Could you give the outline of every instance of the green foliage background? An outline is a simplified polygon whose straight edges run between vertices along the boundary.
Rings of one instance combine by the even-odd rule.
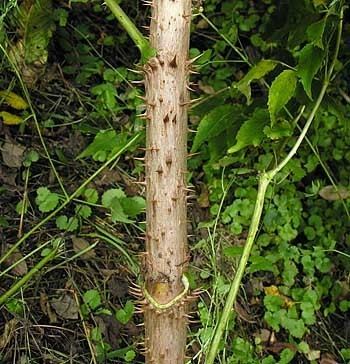
[[[322,81],[333,56],[342,0],[265,0],[253,2],[246,0],[207,0],[194,6],[190,57],[199,57],[194,64],[198,74],[193,76],[193,97],[202,97],[190,111],[189,152],[194,153],[189,160],[189,182],[197,189],[194,204],[189,210],[194,237],[189,241],[192,259],[189,274],[192,288],[202,287],[207,291],[194,308],[200,322],[191,326],[189,351],[197,363],[203,362],[244,244],[254,207],[259,173],[276,165],[292,147],[320,91]],[[27,156],[34,151],[41,157],[25,158],[16,182],[26,186],[29,192],[18,199],[2,179],[0,200],[9,206],[0,214],[1,232],[8,243],[14,243],[12,228],[9,223],[13,215],[25,217],[25,227],[29,229],[59,206],[78,184],[121,149],[138,132],[141,136],[124,154],[115,168],[119,171],[119,179],[86,187],[71,206],[53,220],[51,238],[59,235],[69,241],[71,235],[98,236],[119,249],[119,262],[137,274],[137,266],[133,254],[143,249],[129,237],[140,235],[144,228],[142,221],[145,203],[142,189],[132,190],[130,182],[143,179],[143,162],[133,158],[143,156],[139,149],[144,143],[144,122],[138,115],[143,112],[142,88],[134,84],[142,78],[131,69],[138,60],[138,51],[100,1],[72,1],[70,7],[42,0],[36,2],[30,15],[23,17],[23,4],[10,0],[4,7],[0,22],[2,53],[0,86],[20,94],[30,94],[31,110],[21,111],[24,122],[15,129],[2,125],[4,142],[6,132],[25,147]],[[350,305],[349,272],[350,107],[349,88],[350,26],[345,21],[339,58],[336,63],[335,73],[309,133],[294,159],[279,173],[274,184],[269,187],[258,239],[254,247],[238,301],[217,359],[217,363],[317,363],[327,359],[345,363],[349,362],[348,326]],[[123,297],[123,304],[111,305],[108,291],[83,286],[82,313],[89,318],[112,314],[121,325],[137,321],[130,297]],[[96,321],[90,334],[98,362],[142,362],[133,337],[118,340],[118,347],[110,346]],[[122,1],[121,6],[140,27],[148,22],[149,10],[135,1]],[[53,179],[48,159],[52,160],[62,178],[62,185]],[[51,16],[43,18],[40,8],[47,5],[54,7]],[[44,144],[38,143],[33,114],[43,135]],[[126,241],[115,243],[105,224]],[[10,313],[18,315],[16,306],[11,300],[6,308]],[[300,121],[294,120],[303,105],[305,110]],[[65,261],[72,256],[67,250],[61,258]],[[43,79],[32,79],[39,69]],[[0,108],[8,108],[2,100]]]

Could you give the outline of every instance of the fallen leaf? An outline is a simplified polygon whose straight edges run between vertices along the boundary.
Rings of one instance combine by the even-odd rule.
[[[90,245],[87,240],[82,238],[76,237],[72,237],[73,246],[73,250],[77,253],[81,252],[81,251],[86,249],[90,247]],[[94,249],[90,249],[85,253],[80,256],[81,258],[86,260],[95,258],[96,256],[95,250]]]
[[[3,334],[0,337],[0,349],[2,349],[6,347],[9,342],[10,342],[17,324],[19,322],[14,318],[7,322],[6,322]]]
[[[28,271],[27,262],[24,260],[19,263],[13,268],[11,269],[11,273],[15,275],[16,276],[24,276]],[[21,252],[17,250],[15,250],[5,261],[5,263],[8,267],[11,266],[23,258],[23,256]],[[10,247],[12,246],[8,246],[8,250]]]
[[[79,313],[79,307],[78,307],[76,302],[73,297],[69,294],[65,294],[58,298],[53,298],[50,303],[53,308],[55,311],[61,318],[74,320],[79,318],[78,311]]]
[[[1,117],[4,124],[7,125],[16,125],[21,124],[24,120],[23,118],[19,116],[5,111],[1,111],[0,113],[0,117]]]
[[[329,354],[323,354],[319,364],[340,364],[340,363],[333,359],[333,357]]]
[[[57,323],[57,317],[55,313],[51,308],[48,297],[45,292],[40,292],[40,306],[43,313],[47,316],[48,316],[51,324],[56,323]]]
[[[320,352],[321,354],[320,350],[311,350],[305,354],[307,358],[310,362],[316,360],[320,358]]]
[[[261,343],[265,343],[269,342],[271,334],[272,333],[268,330],[266,329],[262,329],[254,333],[254,337],[259,338]]]
[[[350,197],[350,191],[348,188],[341,186],[337,186],[335,187],[331,185],[323,187],[319,192],[319,195],[324,199],[330,201],[342,200],[346,199]]]
[[[282,298],[283,302],[285,307],[289,308],[293,306],[295,302],[288,297],[281,294],[277,286],[273,285],[272,285],[268,287],[264,287],[264,291],[266,295],[275,296]]]
[[[17,110],[23,110],[28,108],[29,106],[27,102],[20,96],[13,92],[6,90],[2,90],[4,91],[0,91],[0,98],[2,98],[8,105]]]
[[[284,350],[284,349],[288,349],[287,348],[295,352],[297,351],[297,347],[294,345],[290,343],[280,342],[276,342],[269,346],[266,346],[265,349],[270,352],[277,354]]]
[[[17,168],[21,167],[23,160],[23,156],[25,149],[24,147],[18,144],[13,143],[10,141],[4,141],[6,142],[2,145],[1,150],[3,162],[6,166],[13,168]]]
[[[242,305],[237,302],[235,304],[235,310],[240,318],[244,321],[250,323],[254,323],[257,321],[253,319],[253,318],[245,309]]]

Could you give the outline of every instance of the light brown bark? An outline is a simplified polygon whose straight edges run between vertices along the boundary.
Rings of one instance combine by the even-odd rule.
[[[157,53],[145,66],[145,77],[147,108],[147,138],[146,161],[147,217],[145,268],[145,285],[148,292],[158,303],[168,303],[183,290],[182,278],[187,261],[186,172],[187,148],[187,103],[190,97],[187,90],[188,78],[188,67],[187,63],[189,44],[191,12],[191,0],[154,0],[152,6],[152,17],[150,29],[150,43]],[[145,319],[145,332],[146,364],[183,364],[185,360],[186,334],[186,302],[178,302],[169,309],[159,310],[148,302],[144,305]]]

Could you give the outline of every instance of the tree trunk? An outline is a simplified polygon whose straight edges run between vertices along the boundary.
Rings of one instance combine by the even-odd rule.
[[[145,316],[145,334],[146,364],[183,364],[185,360],[186,334],[186,296],[184,292],[183,276],[187,263],[186,173],[187,147],[187,110],[189,95],[187,90],[188,78],[188,53],[190,32],[191,0],[154,0],[152,6],[152,16],[150,30],[150,42],[157,55],[149,60],[144,68],[147,106],[146,116],[147,120],[146,177],[147,199],[147,212],[146,251],[144,263],[145,275],[145,303],[143,308]]]

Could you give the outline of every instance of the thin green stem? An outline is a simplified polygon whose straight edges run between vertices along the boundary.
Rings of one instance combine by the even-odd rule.
[[[230,315],[233,309],[234,305],[245,270],[258,230],[261,218],[267,187],[279,171],[281,171],[293,157],[303,141],[320,106],[330,81],[338,55],[341,41],[343,18],[343,8],[341,8],[340,15],[340,20],[333,60],[324,79],[322,88],[302,131],[293,147],[285,158],[273,169],[260,175],[258,192],[255,204],[254,211],[250,226],[246,243],[238,267],[235,277],[231,283],[230,288],[220,320],[216,327],[206,361],[206,364],[213,364],[216,357],[219,345],[227,326]],[[297,118],[301,117],[301,112]]]
[[[10,298],[14,295],[44,266],[50,261],[55,258],[59,249],[59,245],[58,245],[54,248],[43,258],[24,276],[13,284],[4,294],[0,296],[0,306],[2,305]]]
[[[144,56],[146,51],[150,48],[149,43],[145,37],[142,34],[131,20],[126,14],[115,0],[105,0],[106,4],[124,29],[129,35],[136,45],[140,50],[142,56]]]
[[[58,207],[37,224],[12,246],[0,259],[0,264],[6,260],[15,250],[35,232],[55,216],[71,202],[75,198],[82,192],[84,188],[88,186],[90,182],[96,178],[105,168],[111,164],[125,151],[139,138],[141,134],[137,134],[126,144],[113,156],[107,161],[87,179],[83,183]]]

